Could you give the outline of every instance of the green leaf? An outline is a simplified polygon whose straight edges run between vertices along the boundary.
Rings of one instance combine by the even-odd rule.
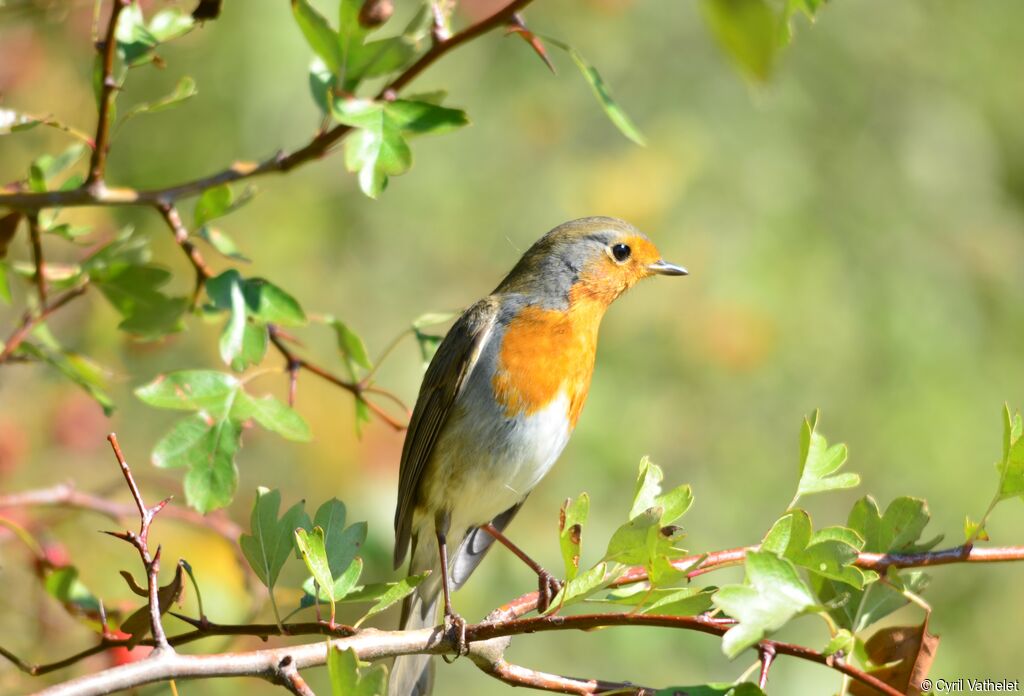
[[[333,317],[329,317],[328,321],[334,330],[338,348],[352,378],[356,378],[358,367],[368,370],[372,367],[365,345],[361,337],[353,331],[343,322]]]
[[[920,537],[931,517],[925,500],[908,497],[900,497],[893,500],[886,509],[884,515],[880,513],[876,501],[870,496],[865,496],[854,504],[848,519],[848,526],[856,532],[865,540],[863,551],[878,553],[903,552],[914,552],[926,550],[937,543],[938,539],[930,540],[922,544],[918,542]]]
[[[348,99],[334,99],[332,103],[332,114],[338,122],[357,128],[356,132],[347,139],[345,145],[345,167],[351,172],[357,172],[361,190],[368,196],[375,199],[386,188],[389,176],[395,176],[403,173],[411,167],[412,157],[409,147],[402,134],[401,128],[383,104],[366,100]]]
[[[265,429],[276,433],[289,440],[303,442],[311,440],[312,436],[308,425],[298,412],[272,396],[268,395],[261,398],[253,398],[242,391],[232,416],[241,419],[253,419]]]
[[[307,43],[317,56],[336,74],[340,71],[342,63],[338,34],[332,29],[325,18],[305,0],[292,0],[291,4],[294,17]]]
[[[205,225],[199,228],[198,235],[199,237],[210,244],[217,252],[226,257],[235,260],[246,262],[251,261],[240,250],[234,240],[219,229]]]
[[[0,300],[9,305],[11,303],[12,299],[6,264],[0,261]]]
[[[236,269],[230,269],[206,282],[207,293],[216,309],[233,310],[232,288],[235,284],[240,286],[245,300],[247,316],[261,323],[272,323],[288,326],[299,326],[307,324],[307,319],[299,304],[293,297],[277,286],[262,278],[243,279]]]
[[[409,136],[428,134],[440,134],[452,131],[470,124],[465,111],[440,106],[429,102],[405,100],[397,100],[392,102],[386,102],[385,109],[401,131]]]
[[[199,228],[211,220],[224,215],[231,211],[234,198],[233,189],[227,184],[222,184],[205,190],[198,199],[193,213],[194,227]]]
[[[768,633],[779,629],[796,615],[812,609],[816,606],[815,598],[800,578],[792,563],[769,552],[754,551],[747,554],[745,565],[746,571],[746,582],[742,585],[728,585],[719,589],[713,598],[714,604],[730,616],[738,620],[738,624],[729,629],[723,638],[722,648],[725,655],[731,659],[744,650],[754,645]]]
[[[47,181],[56,177],[78,161],[86,151],[86,145],[82,143],[74,143],[58,155],[43,155],[37,158],[30,164],[29,175],[29,188],[34,192],[43,192],[47,190]]]
[[[771,76],[779,46],[779,29],[782,24],[765,0],[702,0],[701,8],[712,34],[745,75],[759,81],[765,81]]]
[[[302,588],[306,596],[313,597],[318,597],[319,601],[334,603],[342,600],[357,584],[363,569],[363,559],[356,556],[339,575],[334,576],[333,584],[326,587],[319,584],[314,577],[310,577],[303,583]]]
[[[980,522],[976,522],[967,514],[964,523],[964,531],[965,539],[968,543],[974,540],[986,541],[991,540],[987,532]]]
[[[364,597],[370,600],[369,591],[372,587],[375,594],[376,603],[355,623],[356,628],[368,618],[386,610],[412,593],[419,584],[429,575],[430,571],[421,574],[410,576],[394,583],[386,583],[374,586],[366,586],[361,593],[349,593],[346,597],[346,601],[363,601]]]
[[[13,110],[0,108],[0,135],[4,135],[20,131],[26,131],[36,127],[44,123],[44,119],[34,116],[17,112]]]
[[[115,407],[114,403],[106,392],[105,377],[107,371],[88,358],[80,354],[55,347],[42,347],[26,342],[20,345],[14,354],[35,359],[50,365],[82,389],[100,405],[107,416],[111,415]]]
[[[660,523],[661,510],[657,508],[649,508],[618,528],[613,534],[610,540],[603,560],[629,565],[643,564],[648,559],[648,539],[660,530]]]
[[[805,418],[800,435],[800,460],[799,469],[800,477],[797,493],[790,507],[794,506],[797,500],[804,495],[854,487],[861,483],[858,474],[849,473],[835,474],[847,460],[847,448],[843,443],[829,447],[825,438],[816,431],[818,411],[809,418]]]
[[[633,586],[612,593],[603,601],[633,607],[631,611],[647,614],[682,616],[693,616],[703,613],[712,607],[711,598],[717,588],[697,588],[693,587],[675,588],[654,588],[639,586]]]
[[[417,330],[436,325],[449,322],[459,316],[459,312],[430,312],[418,316],[411,324],[412,328]]]
[[[231,411],[241,386],[240,381],[228,373],[200,370],[185,370],[158,376],[155,380],[135,390],[136,396],[145,403],[156,408],[191,411],[204,411],[215,416],[226,415]]]
[[[645,145],[645,139],[633,122],[613,98],[607,85],[595,67],[588,62],[575,48],[565,43],[545,36],[544,40],[568,53],[591,88],[593,93],[609,119],[623,135],[638,145]]]
[[[154,113],[171,108],[193,97],[197,93],[196,84],[193,78],[184,75],[179,81],[171,93],[155,101],[138,104],[134,106],[123,115],[122,122],[144,113]]]
[[[1012,418],[1008,407],[1004,405],[1004,434],[1003,459],[997,466],[1000,476],[1000,481],[998,494],[999,501],[1018,496],[1024,497],[1024,438],[1022,434],[1024,426],[1021,415],[1017,412]]]
[[[551,603],[548,612],[550,614],[559,610],[563,607],[583,600],[604,588],[614,580],[615,574],[609,574],[607,564],[602,562],[567,581]]]
[[[442,336],[424,333],[417,329],[414,329],[414,334],[420,351],[422,364],[424,369],[428,366],[440,344],[443,339]]]
[[[385,696],[387,683],[387,670],[383,665],[375,664],[366,669],[363,675],[358,674],[358,659],[354,651],[350,649],[343,650],[328,643],[328,650],[327,661],[332,696]]]
[[[158,42],[164,43],[189,33],[195,26],[195,21],[192,16],[176,8],[168,8],[157,13],[151,20],[148,26],[149,33],[156,38]]]
[[[560,547],[565,569],[566,580],[571,580],[578,574],[580,560],[582,536],[582,528],[588,516],[590,502],[588,494],[583,492],[575,500],[567,499],[561,508],[560,523]]]
[[[652,507],[657,507],[661,508],[660,524],[667,525],[677,520],[689,509],[693,501],[692,491],[689,485],[682,485],[665,494],[661,495],[661,483],[664,476],[661,468],[651,462],[647,456],[641,460],[637,481],[635,485],[633,502],[629,517],[633,518]]]
[[[330,592],[334,585],[334,578],[330,569],[325,546],[325,536],[322,528],[314,525],[312,532],[300,527],[294,530],[296,544],[309,571],[320,588]],[[332,594],[330,600],[332,604],[336,601]]]
[[[233,370],[240,372],[261,363],[265,356],[269,345],[269,335],[266,326],[246,322],[242,338],[241,350],[231,364]]]
[[[222,331],[219,341],[219,347],[221,359],[230,366],[242,352],[247,322],[247,309],[240,276],[236,274],[229,277],[230,285],[228,289],[230,304],[229,317]]]
[[[99,612],[100,606],[98,598],[80,581],[78,569],[72,566],[51,569],[46,572],[43,582],[46,592],[61,603],[72,613],[80,613],[95,614]]]
[[[824,655],[829,656],[839,653],[845,656],[853,654],[856,640],[853,634],[848,629],[840,629],[830,640],[823,652]]]
[[[135,66],[144,64],[153,60],[152,50],[161,42],[146,26],[141,7],[136,3],[131,3],[124,8],[119,16],[115,34],[117,53],[127,66]]]
[[[344,526],[346,513],[344,504],[333,497],[318,508],[312,524],[324,529],[325,547],[331,572],[335,579],[345,572],[356,557],[367,537],[367,526],[365,522],[358,522],[347,528]]]
[[[240,429],[234,422],[227,419],[215,420],[205,413],[198,413],[177,422],[174,427],[159,440],[152,453],[152,459],[155,466],[163,468],[185,467],[189,469],[207,467],[222,472],[220,478],[225,478],[225,472],[234,468],[233,459],[239,447]]]
[[[188,504],[203,514],[226,506],[233,500],[238,484],[238,471],[233,460],[240,446],[241,428],[236,421],[225,418],[216,421],[208,427],[207,432],[196,441],[192,449],[181,456],[189,456],[186,465],[190,467],[184,478],[184,490]]]
[[[309,70],[308,82],[311,95],[314,101],[324,115],[330,115],[330,103],[334,96],[336,76],[320,57],[314,57],[311,62]]]
[[[152,340],[183,329],[182,318],[188,304],[187,297],[169,297],[159,290],[172,278],[169,270],[154,264],[133,265],[116,264],[90,273],[92,282],[123,317],[118,328],[143,340]]]
[[[370,42],[350,49],[345,70],[345,87],[349,91],[364,79],[384,76],[402,69],[411,63],[416,57],[417,52],[415,44],[403,35]]]
[[[293,549],[293,536],[296,529],[310,524],[305,511],[302,500],[290,507],[279,520],[278,515],[281,499],[279,491],[259,488],[252,512],[250,523],[250,533],[242,535],[239,541],[242,551],[253,570],[264,585],[271,589],[276,583],[280,572]]]
[[[864,545],[864,539],[852,529],[843,527],[831,527],[812,533],[811,519],[804,510],[793,510],[781,517],[773,526],[762,542],[760,550],[775,553],[816,574],[860,588],[877,578],[876,573],[863,571],[853,565]]]

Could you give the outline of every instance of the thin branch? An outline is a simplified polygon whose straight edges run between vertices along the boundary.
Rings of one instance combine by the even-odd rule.
[[[366,398],[365,394],[371,392],[372,387],[340,378],[327,370],[296,355],[286,344],[280,331],[275,325],[268,325],[269,338],[272,344],[287,362],[285,368],[289,375],[289,397],[290,403],[294,403],[295,397],[297,374],[300,370],[305,370],[336,386],[349,392],[366,404],[369,409],[383,421],[397,431],[403,431],[407,426],[396,420],[373,401]],[[372,393],[377,393],[383,395],[383,390],[375,389]]]
[[[102,61],[98,117],[94,149],[91,156],[88,175],[83,188],[102,188],[102,184],[110,145],[110,130],[113,103],[118,85],[113,75],[116,50],[116,31],[119,17],[122,11],[130,4],[130,0],[113,0],[105,37],[103,42],[98,48]]]
[[[34,314],[30,311],[26,312],[20,324],[7,339],[0,353],[0,365],[12,359],[13,353],[24,341],[35,327],[45,321],[48,317],[74,299],[84,294],[88,286],[86,282],[67,291],[49,304],[42,307],[39,312]]]
[[[610,682],[593,679],[581,679],[548,673],[509,663],[503,657],[492,660],[477,659],[475,653],[471,653],[474,663],[485,673],[511,686],[523,686],[535,689],[555,692],[586,695],[613,692],[617,694],[634,694],[638,696],[654,696],[656,689],[640,686],[627,682]]]
[[[105,162],[108,132],[101,146],[99,129],[90,170],[90,179],[85,186],[67,191],[27,192],[10,187],[0,190],[0,206],[28,210],[53,207],[145,205],[154,206],[197,195],[217,185],[239,181],[271,173],[283,173],[324,156],[352,130],[349,126],[339,125],[327,131],[320,132],[306,145],[287,154],[281,152],[261,162],[238,162],[214,174],[160,189],[146,190],[88,185],[100,178],[92,179],[98,158]],[[436,43],[414,63],[380,91],[376,98],[383,98],[396,94],[439,59],[459,46],[504,25],[533,0],[513,0],[493,14],[453,35],[449,39]],[[109,104],[110,96],[116,88],[111,75],[109,89],[105,78],[103,104]],[[125,0],[115,0],[114,9],[118,12]],[[106,120],[101,112],[100,125]]]
[[[38,211],[31,211],[27,216],[28,220],[30,237],[33,255],[34,270],[34,279],[37,289],[40,305],[45,305],[47,301],[47,291],[45,275],[45,260],[43,254]]]
[[[162,201],[155,204],[155,207],[164,219],[174,236],[176,243],[182,248],[194,269],[196,277],[191,303],[193,307],[197,306],[201,293],[206,281],[214,275],[206,263],[200,251],[190,239],[188,230],[182,221],[179,211],[172,203]]]
[[[138,513],[135,505],[116,502],[100,496],[78,490],[70,484],[60,484],[51,488],[32,490],[0,496],[0,509],[26,507],[65,507],[90,511],[107,517],[114,521],[120,522]],[[174,506],[168,506],[163,512],[164,517],[178,520],[190,524],[210,529],[232,543],[236,542],[242,531],[240,527],[220,511],[204,516],[189,508]]]
[[[138,510],[140,521],[139,533],[110,533],[115,536],[131,543],[139,553],[146,571],[148,583],[148,596],[151,630],[155,644],[154,653],[174,653],[173,649],[169,643],[161,622],[158,573],[159,574],[161,550],[159,545],[154,555],[149,552],[148,537],[151,524],[156,515],[166,506],[170,499],[165,499],[152,507],[147,507],[119,445],[116,434],[110,433],[107,438],[110,443]]]

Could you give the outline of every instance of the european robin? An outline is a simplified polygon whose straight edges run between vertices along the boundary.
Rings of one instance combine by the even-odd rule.
[[[394,566],[400,567],[411,544],[410,574],[432,571],[404,602],[401,623],[407,629],[435,626],[439,600],[443,595],[445,622],[463,651],[465,622],[451,607],[450,592],[463,584],[496,538],[507,545],[539,574],[542,599],[547,600],[558,585],[501,534],[530,493],[559,457],[576,425],[588,393],[594,362],[600,322],[610,304],[638,281],[653,275],[686,275],[685,268],[665,262],[652,242],[630,224],[610,217],[590,217],[564,223],[539,238],[492,293],[466,310],[449,330],[426,371],[403,446],[395,524]],[[389,692],[393,696],[430,693],[433,678],[430,656],[410,655],[395,660]]]

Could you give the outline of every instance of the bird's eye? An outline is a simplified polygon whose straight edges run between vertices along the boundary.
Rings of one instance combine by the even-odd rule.
[[[629,246],[625,244],[619,243],[611,246],[611,252],[614,259],[620,263],[624,262],[631,256],[631,250]]]

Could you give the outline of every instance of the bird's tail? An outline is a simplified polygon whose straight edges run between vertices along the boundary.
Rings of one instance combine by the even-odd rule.
[[[404,631],[437,625],[438,606],[441,595],[441,577],[438,550],[433,535],[424,534],[414,539],[409,575],[422,573],[428,570],[432,571],[403,602],[400,627]],[[434,678],[434,664],[430,655],[405,655],[396,658],[392,669],[388,691],[388,696],[428,696],[432,690]]]

